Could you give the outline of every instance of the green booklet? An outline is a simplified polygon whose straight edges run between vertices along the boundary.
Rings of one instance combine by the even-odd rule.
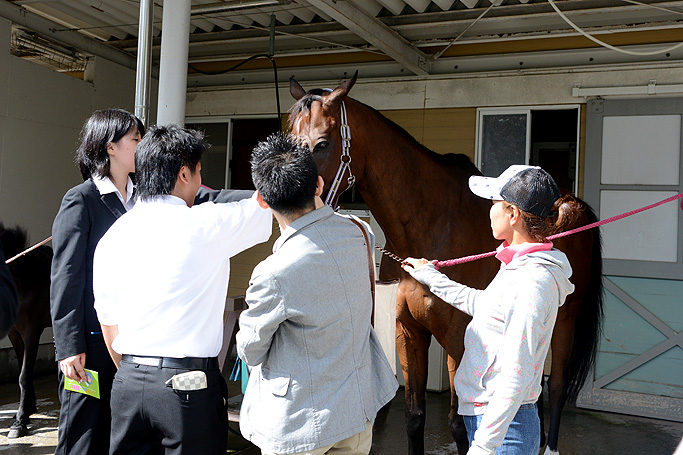
[[[65,381],[64,386],[65,390],[81,393],[100,399],[100,395],[98,373],[92,370],[84,369],[88,380],[84,382],[79,382],[65,377]]]

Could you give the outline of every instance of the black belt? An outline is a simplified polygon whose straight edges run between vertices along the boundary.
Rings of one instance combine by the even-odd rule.
[[[205,358],[191,357],[180,358],[164,357],[138,356],[125,354],[122,357],[122,361],[136,363],[141,365],[154,366],[160,368],[171,368],[180,369],[199,370],[218,369],[219,365],[217,357],[209,357]]]

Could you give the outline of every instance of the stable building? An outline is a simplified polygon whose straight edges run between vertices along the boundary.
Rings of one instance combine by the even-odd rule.
[[[286,125],[286,111],[293,103],[287,83],[292,76],[305,88],[335,87],[358,71],[360,76],[349,96],[377,109],[435,153],[466,153],[485,175],[497,175],[510,164],[535,164],[548,170],[563,189],[584,198],[603,220],[683,193],[683,1],[506,0],[240,0],[184,0],[150,3],[148,28],[139,27],[145,2],[62,0],[24,2],[0,0],[0,222],[25,225],[34,244],[48,236],[63,193],[81,180],[73,161],[80,125],[96,109],[117,107],[144,112],[147,125],[170,120],[205,131],[212,146],[203,164],[204,184],[216,188],[249,188],[248,157],[254,143]],[[602,227],[605,289],[604,324],[596,366],[578,402],[581,407],[683,421],[683,213],[679,199]],[[269,254],[269,245],[262,245],[234,259],[229,296],[244,294],[253,265]],[[443,391],[449,386],[442,351],[435,347],[430,388]],[[343,203],[347,210],[365,210],[361,195],[350,191]],[[146,54],[150,77],[141,80],[140,58]],[[141,83],[147,84],[147,99],[135,102]],[[164,60],[180,64],[180,70],[164,70]],[[43,357],[49,352],[50,334],[46,330]],[[145,29],[149,53],[140,45]],[[3,348],[0,361],[11,356]]]

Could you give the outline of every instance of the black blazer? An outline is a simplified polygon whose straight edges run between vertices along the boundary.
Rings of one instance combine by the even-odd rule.
[[[59,211],[54,221],[52,232],[52,244],[54,253],[51,275],[50,303],[57,360],[86,352],[88,340],[96,339],[101,340],[101,329],[94,307],[94,298],[92,285],[93,275],[93,257],[98,242],[118,217],[126,212],[116,193],[101,195],[91,178],[83,183],[69,190],[64,197]],[[218,202],[230,202],[252,196],[253,191],[228,190],[209,191],[201,187],[195,203],[211,201]]]

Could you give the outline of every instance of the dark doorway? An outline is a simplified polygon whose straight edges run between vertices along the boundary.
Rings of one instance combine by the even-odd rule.
[[[249,162],[253,149],[257,143],[265,139],[271,134],[280,130],[279,122],[277,118],[271,118],[267,119],[237,119],[233,120],[232,141],[232,155],[230,165],[230,187],[234,189],[255,189],[252,182]]]
[[[563,193],[574,192],[576,182],[577,140],[578,109],[569,109],[565,110],[531,110],[531,116],[530,155],[529,164],[539,166],[551,174]]]
[[[202,158],[202,184],[214,189],[228,188],[235,189],[254,189],[251,177],[249,161],[253,149],[259,141],[263,140],[269,135],[280,130],[280,124],[277,118],[258,118],[254,119],[235,119],[212,122],[205,122],[187,123],[185,127],[202,131],[205,135],[205,140],[212,145]],[[231,148],[228,142],[231,138]]]

